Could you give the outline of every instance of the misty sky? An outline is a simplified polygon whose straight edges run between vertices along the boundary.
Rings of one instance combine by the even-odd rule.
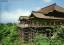
[[[33,11],[39,10],[39,9],[52,4],[54,3],[58,3],[56,4],[62,7],[64,7],[64,0],[0,0],[0,23],[4,23],[17,22],[20,15],[21,16],[28,16],[32,13],[30,12]]]

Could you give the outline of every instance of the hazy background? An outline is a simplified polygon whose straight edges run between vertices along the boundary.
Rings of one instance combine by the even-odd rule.
[[[59,6],[64,7],[64,0],[0,0],[0,23],[16,23],[18,20],[19,16],[28,16],[31,14],[31,10],[32,11],[35,10],[33,11],[39,10],[39,9],[54,3],[57,3]]]

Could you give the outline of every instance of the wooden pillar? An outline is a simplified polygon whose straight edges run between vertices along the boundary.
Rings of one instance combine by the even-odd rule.
[[[62,23],[62,21],[60,21],[60,26]]]
[[[30,45],[34,45],[32,43],[32,35],[33,37],[32,32],[30,32],[29,35],[29,41]]]
[[[45,22],[45,25],[47,25],[47,22]]]
[[[21,31],[21,35],[22,43],[24,43],[24,33],[23,28]]]
[[[49,22],[49,25],[51,25],[51,19]]]
[[[55,26],[55,22],[54,20],[54,24]]]

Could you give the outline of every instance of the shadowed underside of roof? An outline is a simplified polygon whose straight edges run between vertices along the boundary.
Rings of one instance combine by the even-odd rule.
[[[62,12],[60,12],[55,10],[52,12],[47,13],[49,14],[45,14],[45,16],[49,16],[60,17],[64,18],[64,13]]]

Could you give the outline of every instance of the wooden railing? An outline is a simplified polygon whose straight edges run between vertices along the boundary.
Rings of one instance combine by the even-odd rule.
[[[39,24],[41,25],[37,24],[18,24],[17,26],[21,28],[32,27],[53,27],[53,25],[43,25]]]

